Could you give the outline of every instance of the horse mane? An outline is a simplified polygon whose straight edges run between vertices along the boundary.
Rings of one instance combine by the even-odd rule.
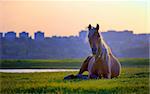
[[[112,53],[110,48],[105,41],[102,35],[101,36],[101,32],[100,34],[101,42],[102,44],[106,49],[108,53]]]

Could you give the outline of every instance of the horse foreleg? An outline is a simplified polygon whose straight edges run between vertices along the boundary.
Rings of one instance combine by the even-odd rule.
[[[85,66],[81,67],[78,74],[83,74],[83,72],[87,71],[86,68],[83,67]]]
[[[88,56],[82,64],[80,70],[78,74],[82,74],[84,72],[88,70],[88,64],[91,58],[91,56]]]
[[[106,79],[111,79],[111,73],[106,73],[108,74],[103,74],[103,77]]]

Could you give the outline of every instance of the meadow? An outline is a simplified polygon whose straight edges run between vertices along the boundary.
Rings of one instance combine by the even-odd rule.
[[[149,59],[135,58],[133,59],[119,59],[121,63],[122,67],[122,71],[120,76],[118,78],[108,79],[101,79],[95,80],[97,79],[87,80],[76,79],[74,80],[63,80],[64,76],[71,74],[75,74],[78,72],[58,72],[50,73],[52,72],[32,73],[0,73],[0,94],[13,94],[17,93],[26,94],[30,93],[35,94],[40,94],[44,93],[53,94],[101,94],[149,94]],[[30,60],[32,61],[26,60],[5,60],[1,61],[1,68],[15,68],[13,67],[17,62],[17,65],[20,61],[22,63],[16,67],[18,68],[27,68],[29,65],[31,69],[32,68],[79,68],[84,59],[68,59],[64,60]],[[31,64],[32,65],[28,64],[24,67],[23,64],[30,63],[31,61]],[[37,63],[37,66],[33,66],[36,65]],[[5,65],[7,64],[8,66]],[[12,64],[13,66],[10,65]]]
[[[9,59],[11,60],[7,59],[9,60],[0,60],[0,68],[3,69],[50,69],[48,68],[54,69],[52,68],[59,69],[65,69],[80,68],[80,67],[82,63],[85,59],[85,58],[83,59],[71,59],[55,60],[49,60],[33,59],[17,60],[11,59],[13,60]],[[149,64],[149,59],[137,58],[123,58],[118,60],[120,61],[122,66],[125,67],[129,67],[148,66]]]

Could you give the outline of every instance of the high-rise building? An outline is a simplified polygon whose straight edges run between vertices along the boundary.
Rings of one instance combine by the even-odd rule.
[[[29,33],[28,33],[24,31],[24,32],[19,33],[19,38],[26,39],[30,38],[29,37]]]
[[[81,30],[79,33],[79,38],[83,40],[86,40],[87,36],[87,34],[88,32],[84,30]]]
[[[34,33],[34,39],[37,40],[44,40],[44,32],[38,31]]]
[[[5,39],[12,40],[16,38],[16,33],[13,31],[12,31],[5,33],[5,37],[4,35]]]
[[[3,34],[4,33],[0,32],[0,38],[3,38]]]

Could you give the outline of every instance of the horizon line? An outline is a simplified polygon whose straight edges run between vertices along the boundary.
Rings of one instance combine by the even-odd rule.
[[[11,32],[12,32],[16,33],[16,37],[19,37],[19,34],[25,32],[29,34],[29,37],[31,37],[31,38],[35,36],[35,33],[39,32],[44,33],[44,35],[45,39],[47,37],[55,37],[53,36],[60,37],[68,37],[75,36],[73,37],[79,36],[79,33],[83,31],[89,32],[86,30],[80,30],[77,35],[73,34],[75,35],[52,35],[48,36],[50,35],[45,35],[45,34],[46,33],[41,30],[39,30],[35,31],[33,35],[31,33],[24,30],[20,32],[18,32],[11,30],[13,31],[1,32],[0,30],[0,33],[2,33],[2,36],[5,37],[5,34]],[[101,31],[98,32],[106,33],[113,32],[118,33],[129,32],[136,35],[149,34],[150,34],[150,33],[146,32],[138,33],[133,32],[135,31],[125,29],[123,30],[115,30],[111,29],[113,30]],[[30,35],[30,34],[31,34],[32,35]]]

